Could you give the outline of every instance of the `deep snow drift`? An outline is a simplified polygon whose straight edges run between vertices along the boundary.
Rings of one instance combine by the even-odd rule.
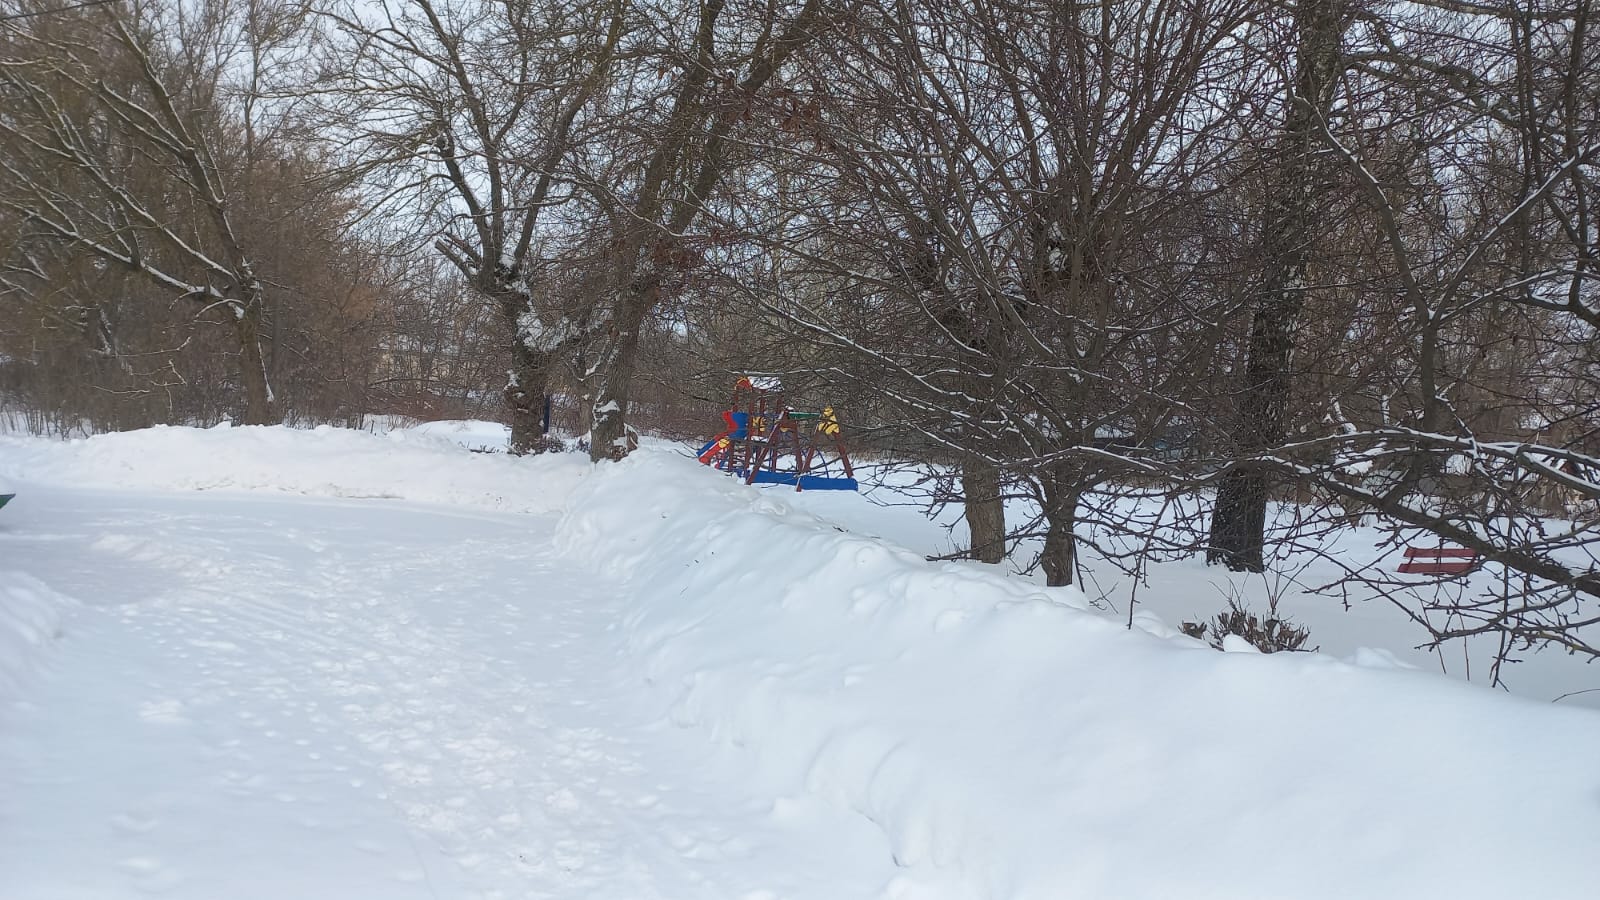
[[[1595,837],[1600,834],[1600,773],[1592,762],[1600,715],[1519,701],[1417,671],[1366,668],[1320,655],[1218,654],[1145,618],[1133,633],[1090,611],[1073,589],[1042,590],[965,565],[938,564],[795,512],[779,494],[757,492],[715,477],[696,477],[692,464],[660,452],[640,456],[580,486],[557,540],[567,554],[627,574],[639,595],[629,638],[678,722],[698,726],[760,758],[774,790],[817,795],[867,816],[888,833],[913,895],[964,897],[1272,897],[1583,896]]]
[[[0,685],[0,848],[0,886],[24,877],[34,896],[251,896],[217,862],[252,840],[269,883],[302,896],[542,896],[1024,898],[1593,896],[1593,841],[1600,832],[1600,714],[1507,697],[1427,673],[1315,655],[1217,654],[1145,615],[1130,632],[1069,589],[1045,590],[976,565],[943,564],[798,509],[788,492],[744,488],[663,447],[594,470],[572,456],[517,460],[470,453],[439,437],[279,429],[157,430],[68,443],[0,438],[0,474],[20,481],[19,504],[0,513],[0,571],[6,571],[0,658],[20,659]],[[141,777],[175,794],[186,782],[160,765],[188,766],[197,796],[141,797]],[[86,545],[89,564],[129,567],[112,574],[62,570]],[[103,850],[113,858],[99,875],[83,861]]]

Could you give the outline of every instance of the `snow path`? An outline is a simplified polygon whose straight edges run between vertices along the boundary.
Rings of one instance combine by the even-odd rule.
[[[20,701],[0,706],[0,895],[18,900],[159,896],[181,898],[679,898],[874,897],[895,874],[884,837],[866,821],[791,799],[777,804],[752,786],[747,762],[661,720],[631,678],[614,628],[621,599],[604,581],[559,560],[547,546],[554,519],[468,512],[401,503],[309,500],[235,495],[118,494],[35,490],[27,508],[0,524],[0,584],[40,583],[80,602]]]

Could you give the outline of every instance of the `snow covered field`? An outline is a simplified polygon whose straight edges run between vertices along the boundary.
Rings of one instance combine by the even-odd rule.
[[[1237,573],[1205,564],[1202,554],[1145,554],[1141,576],[1136,579],[1102,557],[1097,542],[1123,553],[1141,548],[1125,537],[1108,535],[1080,522],[1080,534],[1093,538],[1078,547],[1083,559],[1084,593],[1099,609],[1125,622],[1130,605],[1172,627],[1186,621],[1208,621],[1235,597],[1252,610],[1264,614],[1271,596],[1277,596],[1281,613],[1311,633],[1307,646],[1338,657],[1389,658],[1398,664],[1487,685],[1499,644],[1492,634],[1449,643],[1441,650],[1422,649],[1428,633],[1370,585],[1356,582],[1333,588],[1350,570],[1379,581],[1411,610],[1423,609],[1426,600],[1446,601],[1463,596],[1495,595],[1505,587],[1503,567],[1487,563],[1467,575],[1463,583],[1397,573],[1402,556],[1386,540],[1386,533],[1370,525],[1295,536],[1296,547],[1274,560],[1267,573]],[[923,512],[924,491],[913,486],[914,473],[884,470],[868,476],[876,485],[865,492],[866,504],[854,495],[815,493],[789,498],[797,505],[849,530],[882,537],[927,556],[947,556],[962,547],[967,534],[958,506],[948,506],[931,521]],[[1506,690],[1523,697],[1600,710],[1600,664],[1553,649],[1523,650],[1500,672]],[[1124,499],[1116,501],[1109,515],[1138,515],[1141,520],[1152,518],[1161,501],[1147,501],[1141,508]],[[1296,511],[1283,504],[1270,508],[1275,529],[1291,530]],[[1034,510],[1026,501],[1008,503],[1008,518],[1014,523],[1024,523]],[[1039,551],[1038,540],[1016,549],[1012,559],[1025,564]],[[1420,534],[1411,539],[1417,546],[1433,546],[1437,540]],[[1600,626],[1589,626],[1590,640],[1600,640]],[[1180,544],[1187,537],[1170,531],[1168,536]],[[1445,624],[1445,613],[1432,612],[1435,622]]]
[[[524,459],[469,453],[446,433],[167,428],[70,442],[0,437],[0,471],[21,493],[0,515],[0,898],[22,900],[85,898],[920,898],[1591,897],[1600,816],[1600,712],[1516,698],[1391,664],[1387,653],[1219,654],[1171,631],[1175,620],[1142,614],[1131,632],[1072,589],[1047,589],[973,565],[924,563],[929,532],[854,495],[802,495],[737,486],[663,447],[596,470],[574,455]]]

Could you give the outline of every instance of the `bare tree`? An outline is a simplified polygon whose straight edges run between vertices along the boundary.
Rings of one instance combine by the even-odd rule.
[[[261,332],[266,291],[239,225],[239,191],[221,162],[226,137],[219,129],[211,89],[218,74],[213,66],[186,64],[174,47],[180,8],[158,3],[109,3],[78,11],[13,18],[0,23],[4,62],[0,66],[0,95],[7,97],[7,113],[0,117],[0,168],[6,179],[0,202],[25,232],[15,246],[22,256],[2,275],[7,291],[26,295],[50,280],[42,260],[54,253],[82,254],[139,278],[190,305],[202,317],[220,311],[232,332],[245,423],[274,423],[280,415],[262,356]],[[48,7],[21,0],[19,10],[49,13]]]
[[[1252,58],[1243,42],[1257,6],[1224,1],[1196,9],[1163,3],[1052,4],[905,2],[878,6],[806,74],[819,113],[812,146],[799,150],[795,191],[821,207],[787,221],[784,252],[800,260],[771,304],[812,341],[848,349],[869,362],[904,424],[971,474],[976,501],[989,501],[1001,479],[1025,486],[1042,512],[1023,528],[1045,538],[1040,564],[1052,585],[1076,580],[1075,526],[1085,494],[1138,465],[1130,463],[1194,410],[1195,391],[1211,381],[1218,319],[1205,284],[1213,250],[1204,238],[1181,239],[1225,164]]]
[[[1285,99],[1280,146],[1274,152],[1275,175],[1269,187],[1261,236],[1264,267],[1254,297],[1252,322],[1235,427],[1239,449],[1247,454],[1279,445],[1286,437],[1285,419],[1293,377],[1294,336],[1306,292],[1314,226],[1325,185],[1321,132],[1327,121],[1341,69],[1341,42],[1350,17],[1347,0],[1305,0],[1294,7],[1292,40],[1295,53],[1291,95]],[[1235,569],[1262,571],[1268,488],[1266,472],[1238,467],[1219,486],[1212,516],[1207,559]]]
[[[586,298],[558,298],[538,287],[543,269],[561,260],[544,249],[544,242],[564,229],[555,219],[573,191],[572,156],[586,152],[597,101],[604,98],[632,23],[630,3],[457,2],[429,0],[391,0],[377,4],[355,4],[330,14],[341,35],[324,62],[320,85],[332,136],[344,144],[351,174],[366,181],[392,211],[421,219],[425,236],[494,310],[512,359],[504,390],[513,453],[542,450],[549,380],[563,353],[581,337]]]
[[[670,78],[651,78],[648,72],[629,80],[630,89],[639,92],[624,102],[635,118],[623,123],[629,143],[643,137],[644,153],[620,155],[619,190],[594,180],[609,230],[603,267],[611,297],[602,312],[608,331],[592,368],[595,379],[591,456],[596,460],[619,457],[628,451],[627,417],[642,328],[662,300],[664,287],[697,258],[689,230],[705,221],[713,196],[736,158],[741,127],[770,93],[769,86],[789,62],[826,27],[846,14],[852,3],[806,0],[792,10],[765,4],[734,4],[731,10],[727,0],[706,0],[666,11],[652,23],[665,40],[648,62]]]
[[[1351,571],[1349,577],[1384,591],[1429,631],[1432,643],[1482,635],[1499,636],[1502,655],[1545,645],[1600,656],[1585,629],[1599,623],[1595,512],[1600,498],[1600,417],[1594,356],[1597,298],[1592,200],[1600,173],[1599,52],[1588,3],[1464,4],[1443,1],[1361,12],[1348,34],[1346,103],[1313,119],[1315,147],[1351,186],[1356,215],[1370,235],[1363,253],[1315,258],[1326,283],[1358,283],[1367,287],[1366,313],[1378,324],[1365,343],[1347,349],[1332,380],[1349,384],[1322,434],[1304,430],[1227,462],[1223,484],[1256,470],[1309,484],[1352,509],[1374,512],[1390,527],[1393,546],[1450,541],[1509,573],[1499,590],[1426,603],[1398,590],[1381,571]]]

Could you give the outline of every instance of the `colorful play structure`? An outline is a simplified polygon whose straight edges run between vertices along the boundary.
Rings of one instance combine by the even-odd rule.
[[[702,463],[744,479],[747,484],[793,485],[796,490],[858,490],[858,486],[844,441],[841,426],[831,406],[816,412],[800,412],[785,405],[782,384],[775,379],[743,377],[735,384],[731,408],[722,413],[725,429],[702,447],[698,456]],[[832,457],[823,447],[831,444]]]

